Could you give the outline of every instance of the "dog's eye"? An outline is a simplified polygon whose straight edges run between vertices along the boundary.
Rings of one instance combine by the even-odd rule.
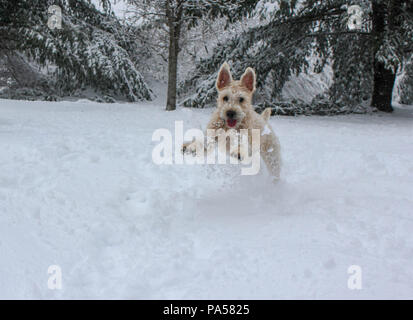
[[[242,97],[240,97],[239,100],[240,103],[243,103],[245,99]]]
[[[228,102],[229,99],[228,96],[224,96],[223,99],[223,101]]]

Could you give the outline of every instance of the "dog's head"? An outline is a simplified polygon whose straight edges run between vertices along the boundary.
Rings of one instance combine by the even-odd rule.
[[[216,87],[218,91],[218,96],[217,105],[220,110],[220,117],[224,120],[227,127],[232,128],[237,128],[246,115],[249,109],[252,109],[252,97],[255,90],[255,84],[256,78],[254,70],[251,67],[246,69],[240,80],[234,80],[233,81],[229,66],[226,62],[221,66],[216,83]]]

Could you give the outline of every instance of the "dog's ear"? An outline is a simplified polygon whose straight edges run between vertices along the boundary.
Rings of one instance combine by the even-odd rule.
[[[219,71],[218,76],[216,83],[216,87],[218,91],[221,90],[229,85],[232,81],[232,77],[229,66],[227,62],[225,62],[221,67]]]
[[[254,71],[252,68],[248,67],[242,76],[240,82],[241,80],[241,85],[249,90],[251,93],[255,91],[256,87],[255,88],[256,76]]]

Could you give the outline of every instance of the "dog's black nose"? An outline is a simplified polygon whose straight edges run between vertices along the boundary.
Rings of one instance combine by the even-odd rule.
[[[236,112],[231,110],[228,110],[226,113],[228,119],[232,119],[235,118],[236,114]]]

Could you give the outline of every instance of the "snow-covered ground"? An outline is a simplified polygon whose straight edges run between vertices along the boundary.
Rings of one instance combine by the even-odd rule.
[[[272,185],[263,166],[258,176],[240,176],[238,166],[156,166],[150,156],[155,143],[150,139],[157,128],[174,128],[174,120],[184,120],[185,129],[204,127],[212,110],[191,110],[163,111],[163,103],[127,104],[99,104],[85,101],[73,102],[31,102],[0,100],[0,298],[148,298],[232,298],[413,298],[413,111],[399,109],[393,114],[358,115],[334,117],[275,117],[270,120],[281,141],[284,165],[280,184]],[[63,286],[61,290],[48,290],[49,265],[61,266]],[[347,285],[350,265],[359,265],[362,271],[362,290],[350,290]]]

